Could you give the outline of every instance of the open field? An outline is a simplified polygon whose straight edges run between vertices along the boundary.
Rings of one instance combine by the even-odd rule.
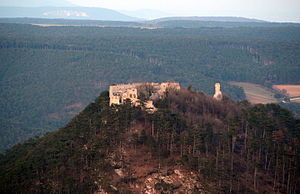
[[[280,91],[285,90],[286,90],[287,94],[289,97],[300,96],[300,85],[273,85],[273,88]]]
[[[300,85],[273,85],[273,89],[275,89],[279,91],[281,91],[281,92],[290,97],[297,97],[300,96]],[[290,100],[294,102],[300,103],[300,98],[296,98],[294,99],[290,98],[292,99]],[[286,92],[282,92],[284,90]]]
[[[274,93],[269,89],[260,85],[246,82],[230,82],[230,84],[242,87],[244,89],[246,96],[247,100],[253,104],[257,104],[260,103],[264,104],[271,103],[275,103],[279,101],[275,98],[274,97]]]

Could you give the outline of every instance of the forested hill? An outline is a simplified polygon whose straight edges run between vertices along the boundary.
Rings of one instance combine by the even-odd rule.
[[[157,21],[155,22],[162,21],[170,21],[174,20],[179,21],[179,20],[192,21],[209,21],[226,22],[243,22],[247,23],[257,22],[264,23],[268,23],[267,21],[254,19],[247,18],[241,17],[229,17],[211,16],[204,17],[206,16],[190,16],[192,17],[186,16],[188,17],[166,17],[153,20],[151,21]]]
[[[64,127],[54,132],[48,133],[44,137],[32,139],[15,146],[0,157],[0,193],[93,193],[97,192],[120,193],[170,192],[195,193],[207,192],[212,193],[299,193],[300,155],[299,151],[300,139],[300,120],[295,119],[290,112],[275,104],[251,106],[246,102],[236,103],[227,98],[217,101],[206,95],[183,89],[176,92],[170,90],[166,98],[155,102],[159,110],[153,114],[149,114],[138,107],[132,107],[129,102],[124,105],[109,107],[108,92],[104,92],[92,103],[87,106],[79,115],[75,117]]]
[[[114,20],[92,20],[87,18],[77,19],[64,19],[56,18],[58,19],[50,18],[39,18],[29,17],[9,18],[0,18],[0,23],[10,23],[23,24],[48,25],[73,25],[86,26],[117,27],[121,27],[150,28],[209,28],[220,28],[253,27],[300,27],[300,23],[288,23],[270,22],[251,19],[246,18],[226,17],[179,17],[163,18],[152,20],[147,21],[129,20],[125,21],[121,20],[118,21]]]
[[[161,28],[153,29],[122,27],[49,26],[45,27],[23,24],[0,24],[0,150],[2,151],[21,141],[63,126],[71,118],[83,109],[101,90],[105,90],[111,84],[118,83],[176,81],[186,87],[190,85],[197,90],[212,95],[214,83],[220,82],[224,93],[234,99],[239,100],[246,98],[243,91],[240,87],[230,85],[227,81],[240,81],[258,83],[267,86],[274,84],[300,84],[300,78],[300,46],[300,28],[295,26],[257,27],[234,27],[230,28],[216,27],[186,28]]]

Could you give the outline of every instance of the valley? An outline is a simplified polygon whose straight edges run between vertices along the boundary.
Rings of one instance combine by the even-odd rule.
[[[246,99],[250,102],[254,104],[262,103],[263,104],[272,103],[276,103],[280,101],[273,96],[276,94],[269,89],[260,85],[251,83],[243,82],[230,82],[230,84],[231,84],[242,87],[244,90],[246,95]]]
[[[0,117],[0,148],[2,152],[17,143],[37,135],[39,136],[63,126],[77,113],[79,112],[103,90],[108,89],[109,85],[121,83],[174,81],[179,83],[184,87],[191,86],[194,90],[213,95],[213,84],[220,81],[224,95],[236,100],[245,100],[245,93],[241,87],[230,84],[229,81],[253,83],[268,87],[275,84],[285,83],[291,85],[300,83],[299,76],[299,43],[300,39],[299,26],[292,24],[283,24],[247,23],[248,27],[243,27],[244,23],[234,23],[218,22],[219,27],[215,28],[205,21],[198,21],[205,25],[200,28],[183,28],[179,27],[184,20],[177,25],[153,29],[129,27],[138,24],[134,22],[107,21],[17,18],[18,19],[1,19],[0,32],[0,106],[1,110]],[[256,88],[259,102],[274,102],[272,98]],[[81,106],[65,108],[80,101]],[[45,27],[32,25],[36,23],[50,25]],[[91,25],[105,26],[100,28]],[[24,134],[19,136],[15,134]]]

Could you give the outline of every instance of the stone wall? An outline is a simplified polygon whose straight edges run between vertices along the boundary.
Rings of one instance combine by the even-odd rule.
[[[143,90],[147,91],[147,93],[151,93],[146,97],[150,99],[146,102],[147,107],[145,108],[153,109],[154,111],[155,107],[153,105],[153,100],[159,98],[163,98],[165,94],[165,92],[169,89],[179,90],[180,88],[180,84],[176,82],[166,82],[158,83],[150,82],[147,82],[143,83],[137,83],[125,84],[111,85],[109,88],[110,106],[113,104],[122,104],[127,100],[125,99],[130,99],[133,105],[135,106],[139,105],[139,101],[138,96],[139,98],[140,93]]]

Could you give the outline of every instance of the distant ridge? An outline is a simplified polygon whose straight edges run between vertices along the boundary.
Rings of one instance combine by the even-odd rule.
[[[136,21],[140,19],[126,15],[110,9],[103,8],[81,7],[0,7],[0,17],[12,18],[13,17],[20,17],[43,18],[48,18],[56,19],[54,18],[75,19],[101,20],[120,21]]]
[[[119,12],[129,16],[138,18],[142,18],[146,20],[150,20],[162,18],[172,16],[168,13],[156,10],[148,9],[140,9],[138,10],[130,11],[120,10]]]
[[[224,22],[261,22],[259,23],[267,22],[267,21],[255,19],[250,18],[238,17],[233,17],[223,16],[225,17],[219,16],[204,16],[206,17],[198,16],[193,16],[189,17],[166,17],[153,20],[151,21],[154,22],[159,22],[179,20],[197,21],[207,21]]]
[[[45,7],[49,6],[54,7],[73,7],[76,6],[67,0],[12,0],[6,1],[2,0],[1,5],[3,7]]]
[[[75,26],[90,26],[113,27],[123,27],[146,28],[150,29],[159,28],[213,28],[217,27],[224,28],[247,27],[285,27],[289,26],[298,27],[300,26],[300,24],[294,23],[287,23],[265,22],[230,22],[210,21],[188,20],[173,20],[157,22],[152,21],[116,20],[106,20],[102,19],[102,20],[83,18],[76,18],[78,19],[68,18],[65,19],[61,18],[41,18],[35,17],[37,18],[27,17],[17,17],[19,18],[14,17],[8,18],[0,17],[0,23],[32,24],[40,25],[45,26],[49,25],[51,26],[60,25],[64,26],[65,25],[70,26],[74,25]]]

